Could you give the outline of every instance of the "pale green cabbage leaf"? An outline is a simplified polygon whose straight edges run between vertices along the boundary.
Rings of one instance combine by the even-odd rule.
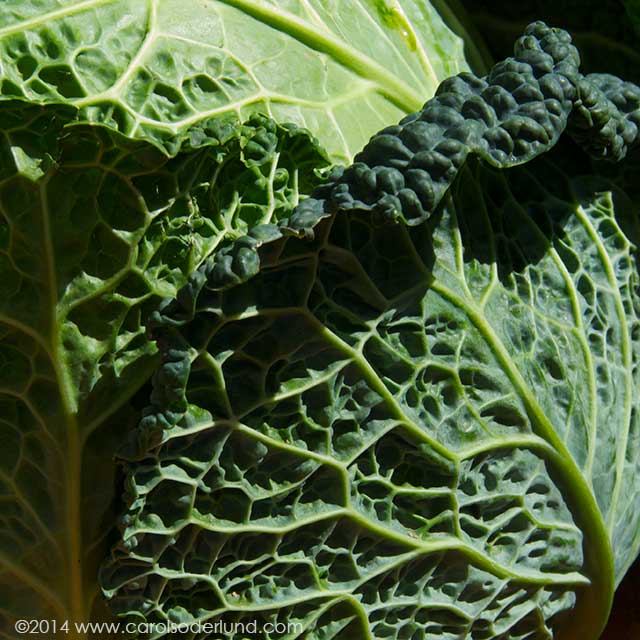
[[[615,585],[637,553],[640,541],[638,371],[640,356],[637,187],[630,181],[638,154],[613,171],[585,154],[620,162],[638,143],[640,88],[611,75],[581,73],[579,55],[566,32],[535,21],[516,42],[513,56],[495,65],[485,78],[462,74],[443,83],[425,108],[376,134],[347,169],[338,169],[280,225],[260,225],[203,263],[174,301],[167,301],[153,317],[153,333],[163,353],[150,406],[125,451],[126,509],[121,521],[121,537],[102,569],[101,584],[115,614],[159,624],[221,622],[296,623],[296,628],[264,630],[266,639],[345,640],[349,639],[596,640],[606,621]],[[209,633],[194,629],[179,636],[204,640]],[[159,628],[147,637],[168,639],[174,633]]]
[[[205,117],[233,114],[243,121],[252,112],[265,112],[279,122],[291,122],[310,128],[335,160],[348,162],[375,131],[423,105],[442,79],[467,68],[462,39],[451,32],[432,4],[419,0],[141,0],[8,0],[0,4],[0,94],[40,102],[70,102],[80,107],[82,119],[107,124],[130,136],[151,140],[173,152],[177,133]]]
[[[159,363],[156,347],[145,339],[145,324],[162,297],[178,297],[153,332],[164,357],[150,411],[127,448],[127,507],[120,540],[102,571],[102,586],[115,613],[155,622],[215,619],[300,621],[307,639],[382,638],[595,638],[608,609],[614,579],[621,576],[638,549],[637,313],[636,204],[606,172],[561,154],[504,174],[471,161],[434,219],[414,230],[363,214],[336,215],[307,230],[307,240],[265,232],[259,252],[237,240],[232,263],[212,259],[218,250],[261,224],[283,220],[316,183],[327,158],[308,134],[258,116],[237,125],[256,110],[310,127],[336,160],[349,160],[372,133],[422,104],[441,79],[464,67],[461,43],[429,6],[417,1],[159,1],[10,2],[0,5],[0,58],[4,104],[0,104],[0,403],[0,630],[11,639],[16,618],[95,619],[103,615],[95,578],[113,522],[114,452],[136,415],[129,401]],[[231,286],[208,279],[213,266],[258,265],[256,278]]]

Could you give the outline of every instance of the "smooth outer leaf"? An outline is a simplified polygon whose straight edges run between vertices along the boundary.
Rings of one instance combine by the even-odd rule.
[[[267,113],[278,121],[293,122],[311,129],[335,160],[347,162],[375,131],[418,107],[432,95],[440,80],[466,68],[462,40],[453,34],[429,3],[419,0],[157,0],[7,0],[0,5],[0,58],[2,62],[1,95],[25,97],[34,102],[68,101],[81,107],[84,119],[109,125],[128,135],[148,139],[174,152],[175,134],[205,117],[234,114],[242,121],[255,111]]]
[[[128,466],[128,506],[122,539],[103,571],[103,585],[116,614],[143,612],[148,621],[257,619],[303,622],[308,639],[379,638],[596,638],[606,618],[612,585],[610,538],[621,562],[638,540],[638,515],[624,496],[638,494],[638,333],[637,262],[627,232],[638,238],[636,212],[612,184],[559,157],[503,173],[476,163],[466,167],[437,216],[418,228],[394,224],[367,213],[339,213],[318,223],[314,239],[265,239],[259,248],[260,271],[245,283],[219,287],[219,271],[208,267],[167,310],[158,334],[166,362],[156,378],[155,403],[139,430],[139,458]]]
[[[253,225],[289,215],[304,190],[312,190],[327,159],[307,132],[256,116],[240,128],[220,122],[204,123],[182,142],[182,153],[173,160],[146,141],[133,141],[103,127],[68,125],[76,117],[72,108],[36,107],[17,102],[0,103],[0,409],[0,635],[4,638],[20,637],[12,631],[16,619],[41,619],[76,622],[97,619],[102,599],[97,586],[97,568],[106,553],[106,539],[114,527],[115,452],[136,415],[128,400],[150,377],[158,362],[156,346],[145,337],[145,320],[163,297],[174,295],[194,269],[222,244],[247,232]]]

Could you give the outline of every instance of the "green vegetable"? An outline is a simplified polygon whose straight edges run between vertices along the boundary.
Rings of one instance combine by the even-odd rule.
[[[347,170],[338,170],[280,225],[260,225],[203,263],[180,294],[154,315],[153,330],[163,353],[150,407],[126,453],[126,509],[120,540],[102,571],[102,584],[115,612],[156,622],[233,621],[294,622],[303,625],[304,634],[266,633],[265,638],[493,638],[597,638],[606,621],[615,581],[623,575],[640,544],[638,402],[640,351],[637,247],[639,239],[638,206],[566,133],[591,154],[619,161],[637,141],[640,89],[611,76],[580,74],[578,54],[566,33],[535,22],[516,45],[516,56],[495,66],[484,80],[466,74],[445,82],[421,111],[374,137]],[[422,179],[406,187],[419,162]]]
[[[121,490],[113,457],[148,402],[148,381],[160,361],[156,344],[146,336],[146,320],[162,298],[175,296],[189,274],[220,247],[247,233],[253,226],[288,217],[298,201],[312,190],[329,161],[313,137],[285,122],[304,124],[322,139],[334,158],[348,160],[375,130],[423,103],[443,77],[467,67],[460,38],[450,31],[433,8],[421,1],[365,1],[350,9],[321,2],[236,2],[92,0],[6,0],[0,4],[0,481],[0,637],[17,638],[14,624],[18,619],[80,622],[108,617],[96,578],[116,525],[114,494]],[[68,637],[87,637],[71,625]],[[261,110],[277,118],[278,122],[256,114]],[[367,27],[353,33],[354,21]]]
[[[84,120],[106,124],[130,136],[147,139],[175,154],[179,134],[203,118],[232,114],[244,121],[250,113],[265,112],[280,122],[294,122],[313,131],[336,161],[349,161],[375,131],[418,107],[432,95],[440,80],[467,68],[461,39],[452,34],[434,8],[422,0],[359,0],[355,3],[320,0],[150,0],[138,3],[127,0],[6,0],[0,4],[0,59],[2,63],[1,95],[23,97],[36,102],[71,102],[79,107]]]
[[[158,364],[157,347],[145,337],[145,319],[163,297],[174,295],[190,273],[223,243],[246,232],[252,225],[286,216],[298,201],[300,190],[308,190],[319,181],[315,173],[327,160],[307,133],[255,115],[244,127],[220,125],[190,131],[190,139],[200,141],[197,147],[184,140],[178,157],[169,158],[145,141],[133,141],[107,129],[69,123],[74,110],[0,102],[0,125],[3,131],[0,185],[0,327],[0,622],[4,633],[19,618],[85,621],[98,615],[102,600],[97,587],[97,569],[116,518],[112,506],[115,470],[112,456],[139,415],[129,404],[130,397],[149,379]]]
[[[570,32],[575,45],[579,48],[584,67],[588,72],[611,73],[636,83],[640,82],[640,53],[637,24],[634,20],[634,7],[636,0],[545,0],[521,0],[515,3],[508,0],[459,0],[466,12],[459,11],[464,17],[465,26],[473,33],[474,42],[479,46],[485,45],[497,60],[510,54],[514,41],[531,21],[542,19],[548,24],[556,25]]]
[[[527,12],[547,1],[472,6],[468,16],[455,0],[186,0],[5,0],[0,12],[0,638],[23,638],[18,620],[70,621],[68,631],[39,630],[54,637],[89,638],[74,623],[118,617],[139,622],[266,621],[301,625],[261,633],[266,640],[596,639],[607,617],[613,590],[640,549],[638,398],[638,136],[640,97],[637,74],[633,2],[618,3],[619,24],[591,32],[600,15],[591,7],[570,12],[587,59],[584,70],[567,32],[534,22],[516,45],[515,55],[478,77]],[[207,633],[154,630],[134,637],[205,639]]]
[[[618,161],[625,157],[629,147],[637,143],[640,120],[640,87],[607,74],[590,74],[584,77],[579,71],[579,55],[566,32],[556,32],[542,23],[533,23],[516,43],[515,56],[495,65],[486,78],[478,78],[469,73],[462,73],[443,82],[432,100],[419,112],[406,117],[396,126],[388,127],[373,137],[349,168],[337,170],[316,197],[301,205],[295,216],[304,225],[321,208],[325,213],[340,210],[374,211],[411,224],[419,224],[433,211],[470,153],[474,153],[491,164],[505,168],[526,162],[554,145],[564,130],[594,156]]]

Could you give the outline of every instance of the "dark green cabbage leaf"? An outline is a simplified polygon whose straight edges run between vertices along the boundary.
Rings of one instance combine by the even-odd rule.
[[[145,337],[145,322],[162,298],[175,295],[189,274],[223,244],[248,232],[251,226],[288,216],[302,194],[319,182],[316,172],[329,162],[308,133],[256,115],[242,127],[220,121],[203,123],[180,142],[181,153],[172,159],[148,142],[131,140],[106,128],[75,124],[74,108],[55,106],[40,107],[17,101],[0,103],[0,397],[0,637],[12,637],[14,622],[19,619],[81,622],[100,618],[103,599],[97,584],[98,567],[109,547],[107,538],[116,523],[114,454],[127,432],[139,419],[139,409],[131,405],[132,396],[149,380],[160,360],[156,345]]]
[[[428,638],[488,640],[596,639],[606,620],[615,583],[636,555],[640,544],[640,433],[638,387],[640,348],[637,246],[640,240],[637,202],[594,156],[619,160],[638,141],[638,88],[610,76],[580,74],[579,58],[566,33],[538,23],[529,27],[510,58],[481,80],[465,74],[446,82],[422,111],[375,137],[347,170],[338,170],[281,224],[259,226],[203,264],[177,296],[154,315],[154,334],[163,355],[149,408],[126,452],[126,504],[121,537],[102,570],[102,585],[115,614],[157,622],[250,621],[299,623],[298,631],[265,633],[268,639]],[[412,148],[401,136],[422,123]],[[406,187],[419,159],[422,182]],[[514,102],[496,99],[497,87],[507,88]],[[399,141],[410,153],[383,153]],[[503,128],[510,144],[486,132]],[[180,637],[206,638],[194,631]]]

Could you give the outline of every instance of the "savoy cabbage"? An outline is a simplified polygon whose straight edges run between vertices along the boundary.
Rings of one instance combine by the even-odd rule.
[[[605,623],[613,593],[640,548],[638,382],[639,339],[637,154],[640,96],[634,73],[633,22],[598,40],[576,29],[591,72],[587,74],[567,32],[534,22],[517,41],[514,54],[485,72],[489,55],[475,28],[490,34],[489,49],[517,36],[520,19],[535,2],[509,7],[501,19],[470,2],[470,17],[454,2],[410,0],[208,0],[201,2],[98,0],[9,1],[0,5],[0,362],[0,637],[18,638],[20,619],[98,620],[111,615],[147,623],[246,622],[296,623],[295,631],[263,631],[264,639],[596,639]],[[158,629],[150,638],[214,638],[216,634]],[[620,49],[611,70],[595,64],[608,47]],[[59,637],[88,637],[73,627]]]
[[[640,88],[610,75],[581,73],[579,55],[566,32],[535,22],[516,43],[514,56],[494,66],[484,79],[465,72],[443,83],[423,109],[375,135],[349,167],[337,169],[279,225],[260,225],[204,262],[178,297],[153,315],[153,334],[164,353],[150,407],[127,454],[126,507],[121,539],[102,571],[102,584],[115,612],[165,624],[228,620],[297,621],[305,632],[264,637],[347,638],[597,638],[606,620],[614,585],[624,574],[640,543],[638,381],[640,353],[636,207],[628,194],[597,165],[604,159],[620,162],[639,139]]]
[[[14,625],[19,619],[87,621],[108,616],[96,577],[115,526],[114,497],[121,492],[113,455],[139,418],[139,406],[148,403],[145,386],[159,362],[158,348],[145,336],[146,320],[162,298],[174,296],[192,271],[221,246],[246,233],[252,226],[288,216],[301,197],[310,192],[330,160],[311,135],[286,123],[294,121],[318,134],[334,160],[347,161],[379,127],[420,106],[444,77],[467,67],[461,43],[427,2],[358,2],[347,10],[325,2],[245,2],[144,0],[10,0],[0,3],[0,621],[0,638],[20,636]],[[354,38],[351,20],[369,25]]]
[[[442,79],[468,68],[467,60],[482,60],[468,39],[463,55],[462,40],[450,31],[435,7],[421,0],[236,0],[26,0],[11,0],[0,3],[0,59],[2,63],[1,95],[20,97],[36,103],[68,101],[81,109],[81,117],[90,122],[106,124],[132,137],[147,139],[173,152],[183,132],[204,118],[233,114],[244,120],[249,114],[262,111],[280,122],[293,122],[313,130],[335,160],[348,161],[376,130],[421,106]]]

